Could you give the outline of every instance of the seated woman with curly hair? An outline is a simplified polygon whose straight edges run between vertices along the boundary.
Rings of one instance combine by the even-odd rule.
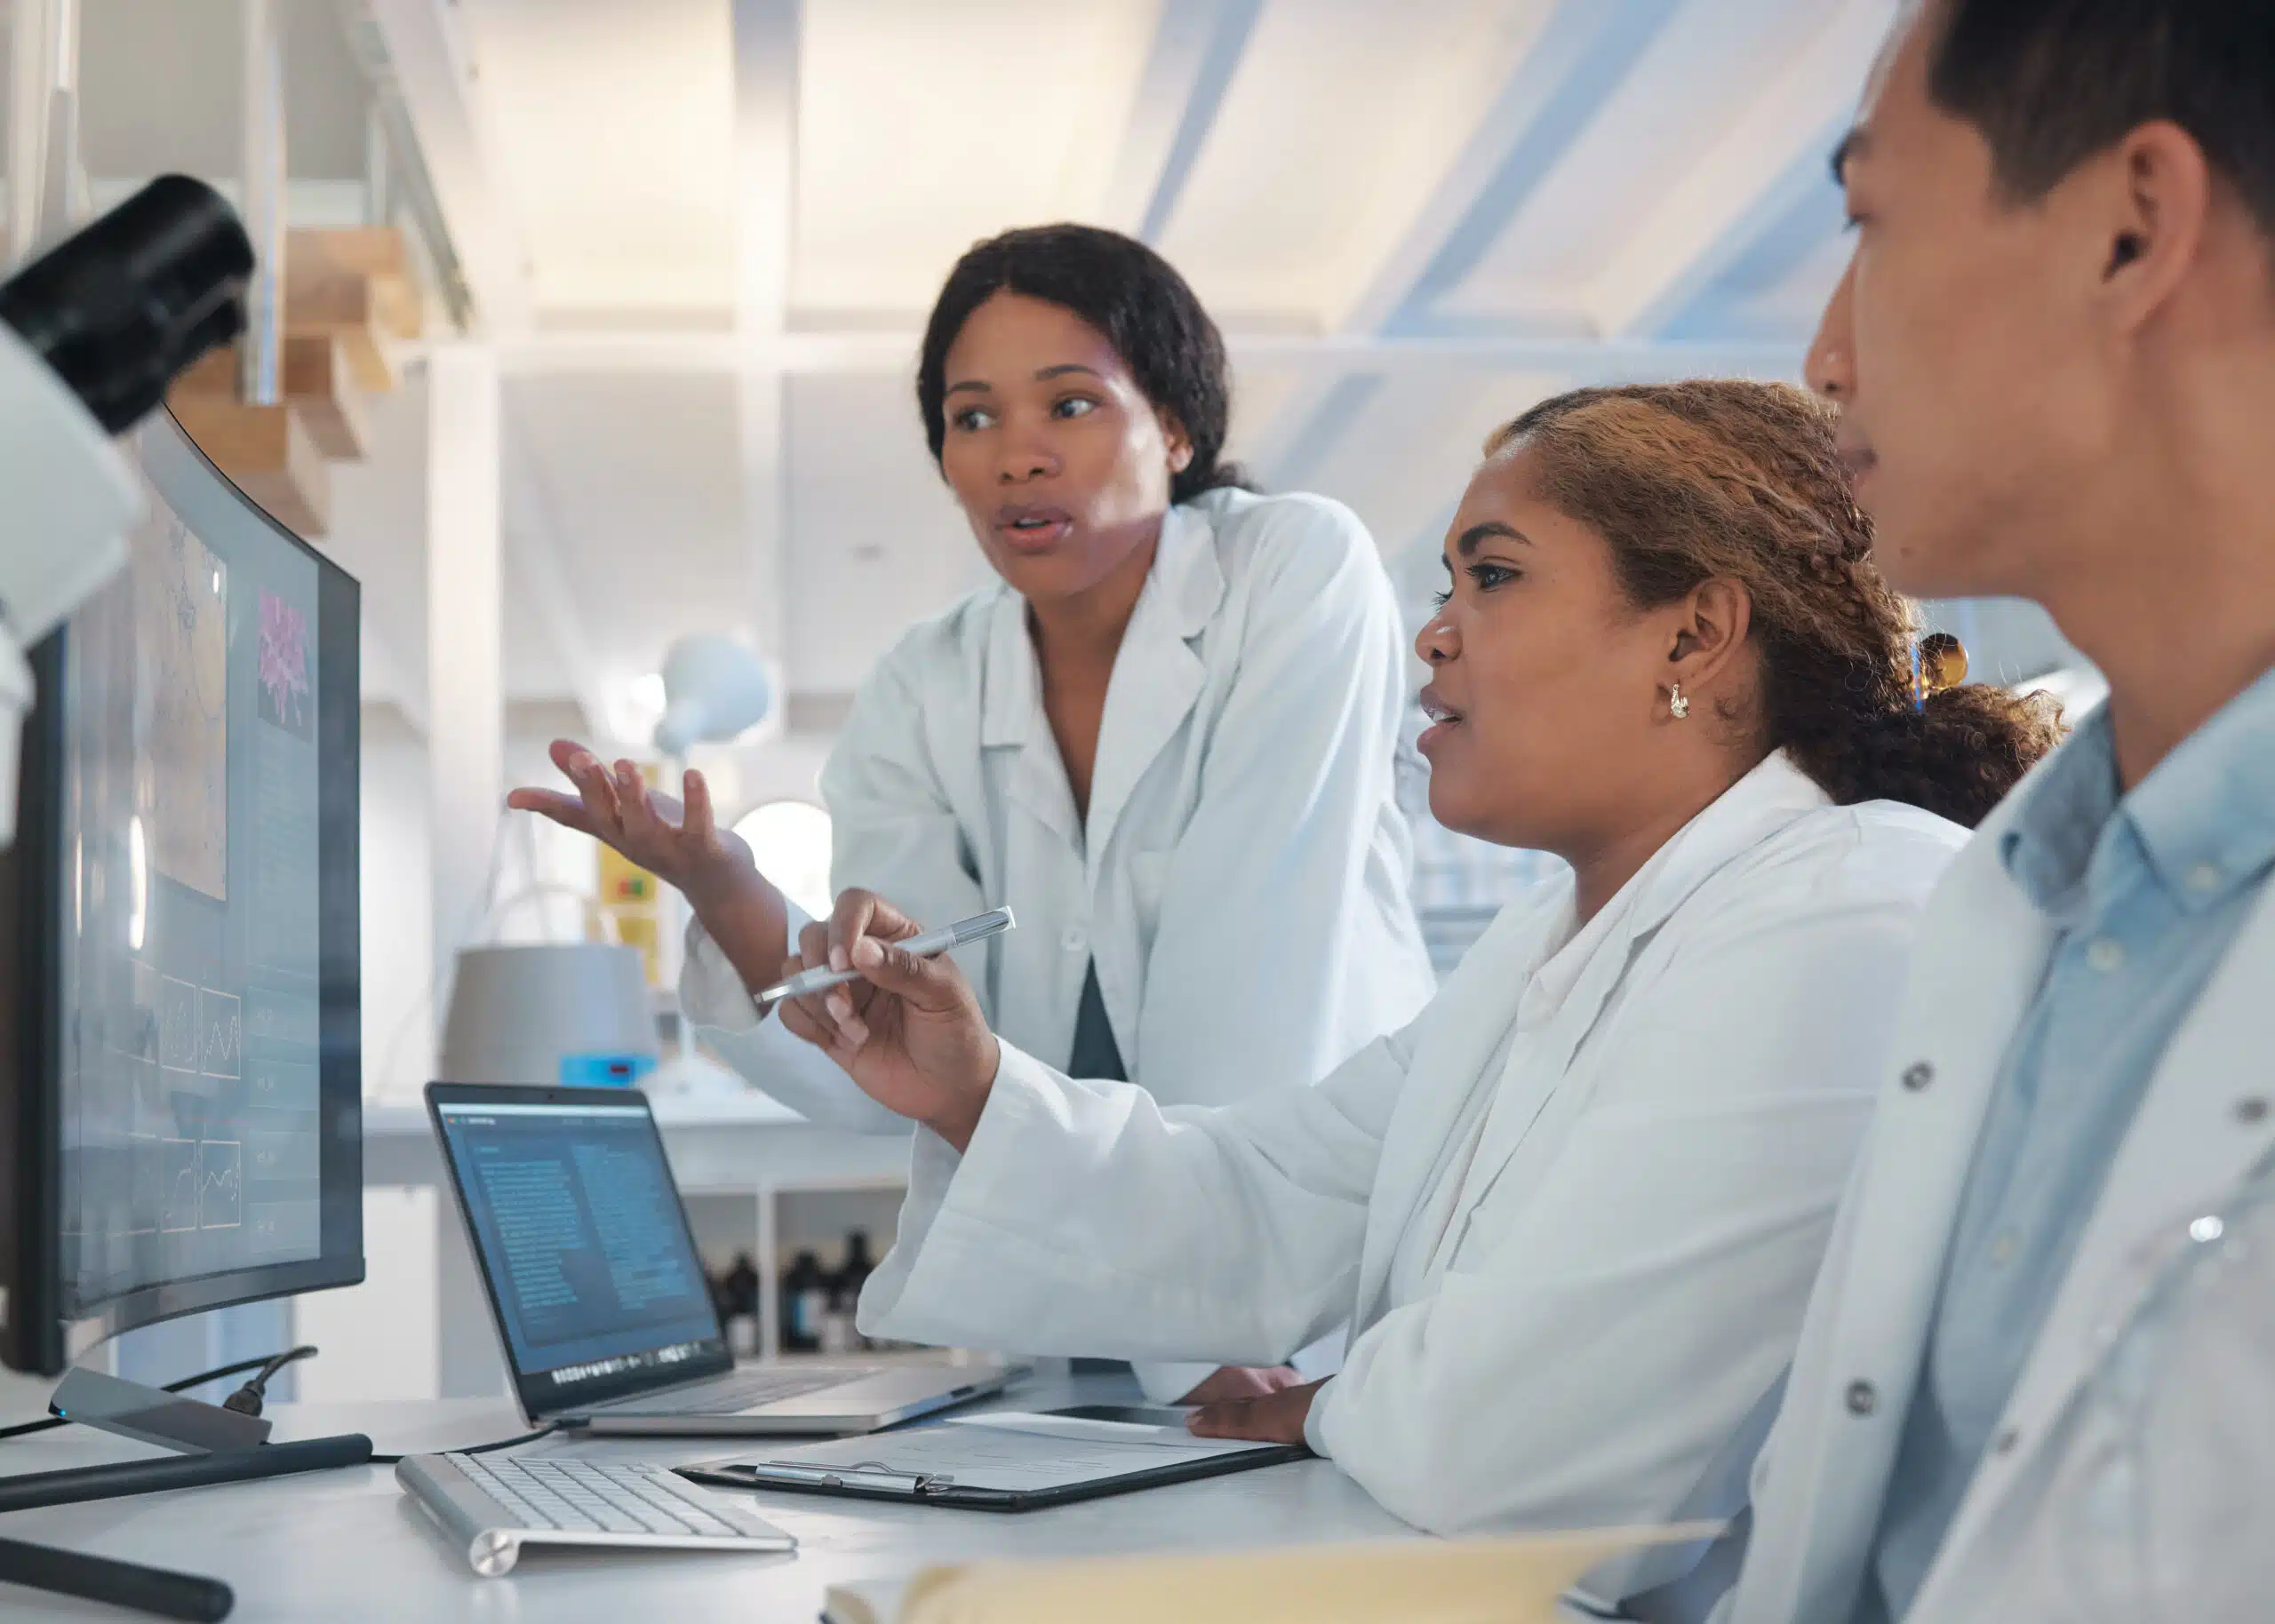
[[[1203,1434],[1309,1442],[1396,1514],[1431,1531],[1654,1523],[1670,1516],[1789,1359],[1835,1207],[1871,1111],[1920,904],[1972,826],[2055,739],[2048,701],[1920,682],[1911,609],[1879,577],[1824,406],[1784,386],[1707,382],[1576,392],[1537,405],[1493,436],[1448,533],[1445,601],[1421,633],[1433,813],[1452,829],[1568,858],[1570,879],[1506,910],[1422,1014],[1316,1084],[1303,1076],[1226,1108],[1163,1108],[1134,1086],[1073,1079],[996,1038],[955,965],[896,949],[918,926],[887,899],[854,891],[802,935],[802,962],[851,965],[867,979],[787,1009],[785,1019],[881,1103],[921,1124],[898,1241],[859,1305],[865,1332],[917,1341],[1269,1365],[1347,1318],[1353,1340],[1338,1376],[1194,1414]],[[1257,1003],[1257,1023],[1313,1021],[1321,1012]],[[1277,832],[1257,829],[1254,861],[1270,864]]]

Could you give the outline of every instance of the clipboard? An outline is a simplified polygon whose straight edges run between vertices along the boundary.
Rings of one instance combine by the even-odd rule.
[[[994,1512],[1025,1512],[1309,1459],[1306,1446],[1193,1438],[1180,1427],[1147,1426],[1053,1413],[997,1413],[953,1418],[918,1429],[782,1449],[760,1457],[708,1462],[678,1469],[680,1475],[706,1486],[782,1491]]]

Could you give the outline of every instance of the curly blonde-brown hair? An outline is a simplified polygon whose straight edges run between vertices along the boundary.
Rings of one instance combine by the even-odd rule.
[[[1760,654],[1761,689],[1754,707],[1726,706],[1725,720],[1754,727],[1767,749],[1783,749],[1839,803],[1890,798],[1973,827],[2062,736],[2059,705],[2044,693],[2021,697],[1985,685],[1960,685],[1921,696],[1917,678],[1912,607],[1884,581],[1872,560],[1872,524],[1856,504],[1835,442],[1832,409],[1792,386],[1738,380],[1580,389],[1546,400],[1495,432],[1484,448],[1488,458],[1523,447],[1540,497],[1608,540],[1624,593],[1641,608],[1675,601],[1711,577],[1737,581],[1752,597],[1752,637]]]

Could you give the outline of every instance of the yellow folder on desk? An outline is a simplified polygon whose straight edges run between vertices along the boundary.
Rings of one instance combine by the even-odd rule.
[[[1651,1529],[1595,1531],[1447,1542],[1421,1540],[1321,1545],[1221,1555],[1147,1556],[930,1569],[906,1585],[832,1589],[824,1608],[829,1624],[1555,1624],[1559,1597],[1597,1564],[1637,1545],[1709,1540],[1722,1530],[1710,1524]]]

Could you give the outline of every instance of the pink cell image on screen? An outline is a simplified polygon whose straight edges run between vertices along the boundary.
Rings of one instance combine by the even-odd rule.
[[[304,738],[312,733],[311,689],[307,668],[308,619],[302,609],[264,590],[259,595],[260,624],[258,653],[258,675],[262,718]]]

